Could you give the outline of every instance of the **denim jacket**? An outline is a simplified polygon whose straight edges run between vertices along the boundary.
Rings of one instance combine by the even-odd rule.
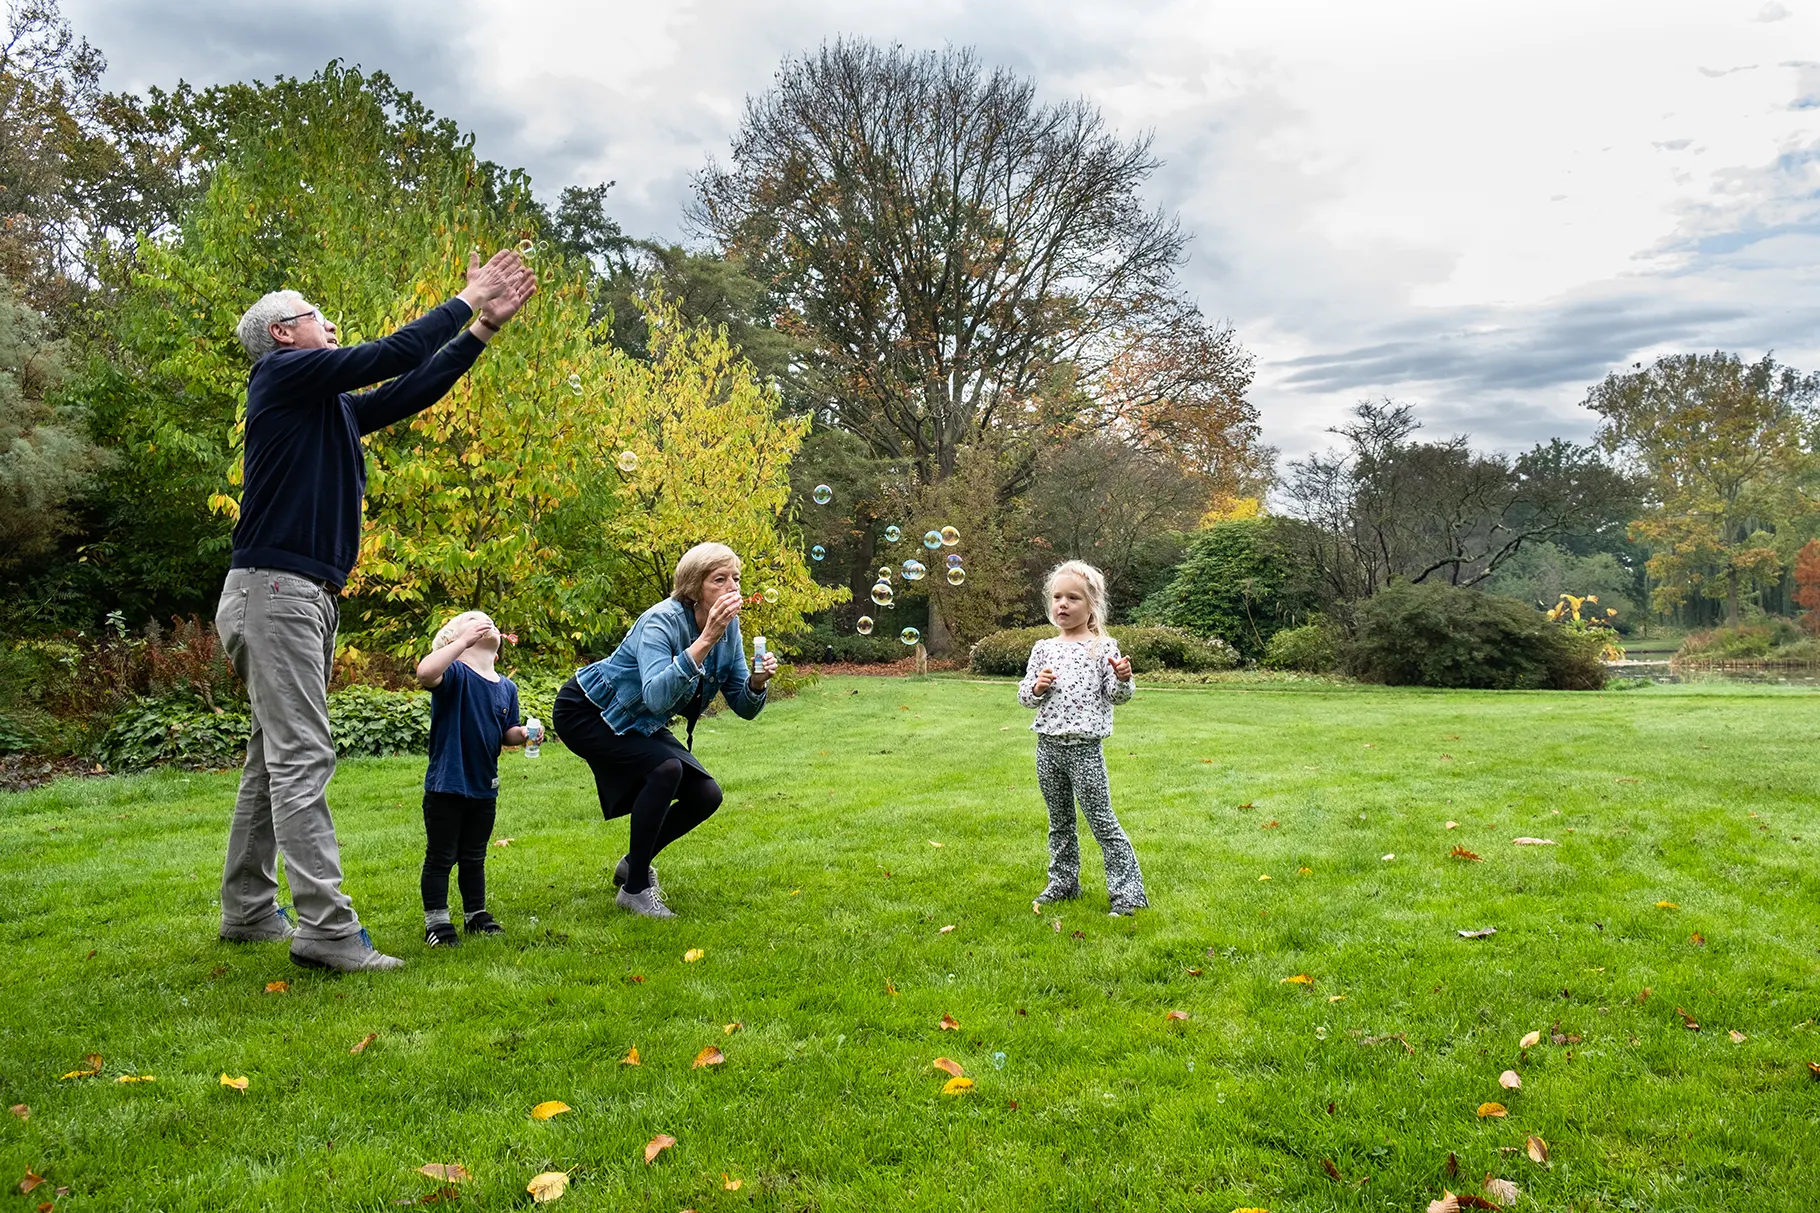
[[[644,611],[613,655],[582,668],[575,676],[585,694],[601,710],[604,721],[617,733],[632,731],[648,735],[666,727],[672,716],[683,713],[700,690],[704,707],[718,690],[735,712],[744,719],[755,718],[765,704],[765,692],[752,693],[737,619],[731,621],[721,640],[710,649],[704,666],[697,666],[687,650],[700,635],[692,606],[671,597]]]

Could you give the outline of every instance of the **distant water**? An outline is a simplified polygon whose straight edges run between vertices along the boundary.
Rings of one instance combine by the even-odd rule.
[[[1672,666],[1669,660],[1628,660],[1605,663],[1613,681],[1632,680],[1669,684],[1697,684],[1736,683],[1820,688],[1820,667],[1773,668],[1769,667],[1715,669]]]

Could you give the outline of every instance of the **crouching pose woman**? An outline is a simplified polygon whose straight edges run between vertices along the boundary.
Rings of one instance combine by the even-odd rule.
[[[742,647],[737,619],[742,605],[739,556],[722,543],[703,543],[687,551],[675,569],[672,595],[643,613],[612,656],[581,669],[558,693],[551,722],[558,737],[592,768],[604,818],[630,817],[630,845],[614,872],[617,905],[647,917],[675,917],[663,899],[652,860],[659,852],[709,818],[722,803],[722,790],[699,760],[666,726],[674,715],[685,717],[692,737],[695,722],[718,692],[739,716],[752,720],[764,707],[766,686],[778,665],[769,653],[750,671]]]

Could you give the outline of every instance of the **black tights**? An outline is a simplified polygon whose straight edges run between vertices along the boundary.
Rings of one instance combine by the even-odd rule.
[[[642,892],[649,886],[649,864],[663,849],[711,817],[722,804],[722,792],[716,781],[673,758],[661,762],[649,772],[631,807],[627,881],[624,887],[628,893]]]
[[[465,915],[472,915],[485,907],[486,892],[484,867],[488,843],[495,821],[497,801],[426,790],[423,805],[427,844],[420,885],[425,911],[447,910],[450,871],[459,863],[458,884]]]

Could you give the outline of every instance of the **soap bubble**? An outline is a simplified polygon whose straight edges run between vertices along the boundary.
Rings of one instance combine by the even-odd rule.
[[[948,569],[946,575],[947,580],[951,585],[958,586],[964,583],[966,579],[966,573],[963,567],[956,565]]]
[[[830,504],[834,494],[830,486],[821,484],[815,487],[812,492],[812,497],[815,503],[822,505]]]
[[[914,559],[909,559],[904,562],[901,570],[904,580],[909,581],[921,580],[926,574],[925,566],[921,562]]]
[[[949,568],[957,568],[961,566],[964,561],[960,553],[950,553],[946,558],[946,563]]]
[[[942,536],[940,532],[932,530],[925,533],[923,537],[923,543],[926,549],[933,550],[939,549],[942,545]]]
[[[872,601],[881,606],[890,606],[894,599],[894,592],[891,586],[885,582],[879,582],[872,587],[871,594]]]
[[[883,582],[889,582],[894,574],[895,570],[890,565],[882,565],[878,572],[878,579]]]
[[[581,377],[577,374],[572,374],[567,378],[567,383],[573,394],[580,396],[583,391]]]
[[[992,1062],[995,1068],[1001,1070],[1004,1068],[1007,1057],[1006,1053],[1001,1051],[992,1053]]]
[[[776,604],[780,599],[781,595],[779,589],[775,586],[768,586],[762,591],[762,596],[765,602],[769,604]]]
[[[817,562],[824,561],[826,554],[826,549],[821,545],[814,545],[809,552],[812,559]]]
[[[517,246],[517,250],[522,256],[531,254],[535,248],[535,242],[527,238],[520,241]]]
[[[617,458],[616,464],[620,471],[627,473],[634,471],[638,465],[638,455],[633,451],[628,449],[621,452]]]
[[[915,627],[905,627],[899,635],[900,642],[906,646],[914,646],[919,643],[921,639],[920,632]]]
[[[959,544],[961,537],[959,531],[951,525],[943,527],[939,533],[939,538],[942,545],[951,547]]]
[[[859,635],[870,635],[874,627],[874,620],[869,616],[860,616],[856,622],[856,630]]]
[[[902,530],[897,525],[890,525],[885,529],[884,534],[885,541],[890,544],[895,544],[902,538]]]

